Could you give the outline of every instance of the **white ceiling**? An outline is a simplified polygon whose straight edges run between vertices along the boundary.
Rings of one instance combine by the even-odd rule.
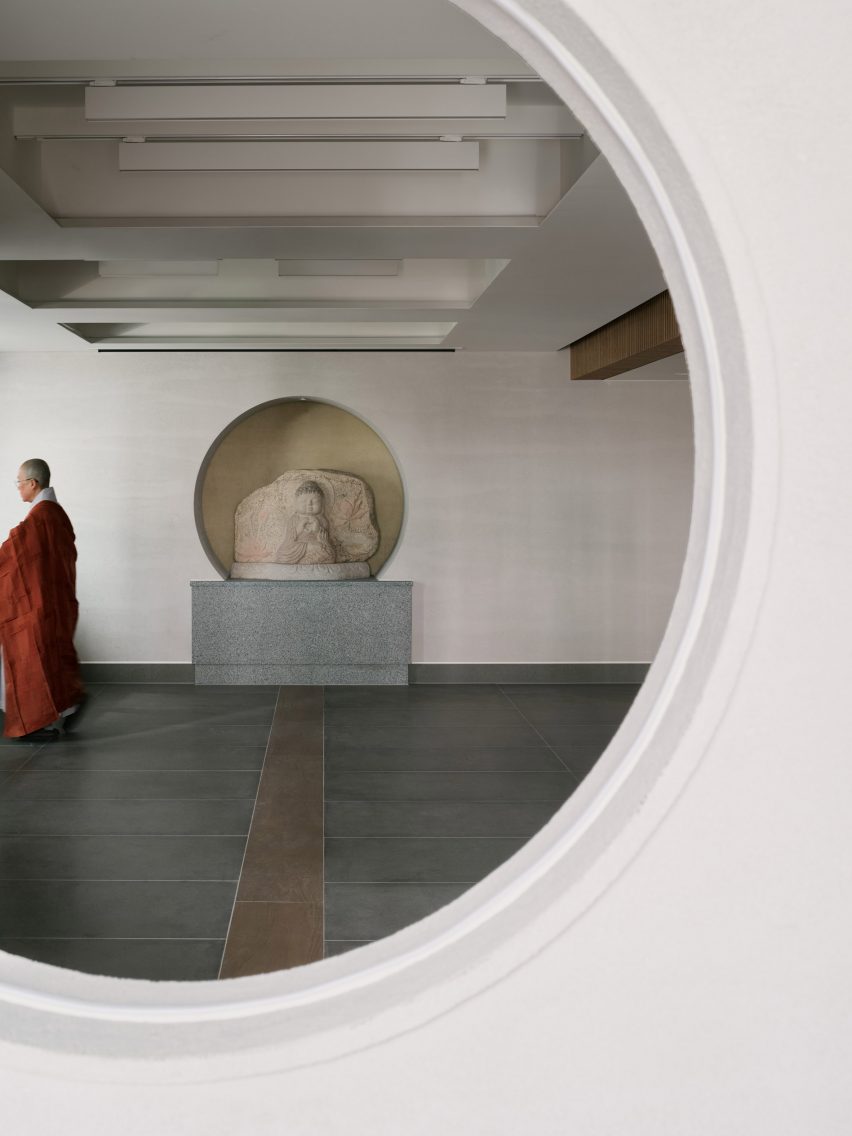
[[[14,62],[92,60],[188,59],[218,62],[225,59],[266,60],[292,59],[403,60],[456,57],[494,59],[527,73],[528,69],[504,44],[446,0],[239,0],[146,0],[144,5],[132,0],[56,0],[3,0],[2,60]]]
[[[77,349],[182,346],[342,347],[347,345],[484,350],[556,350],[662,290],[665,285],[646,236],[622,188],[578,121],[509,49],[445,0],[241,0],[240,5],[204,0],[75,0],[71,21],[66,0],[3,0],[0,84],[0,349]],[[238,118],[236,80],[261,82],[253,114],[287,82],[428,82],[422,117],[399,117],[399,92],[385,86],[378,91],[386,118]],[[132,84],[157,83],[159,119],[111,120],[86,116],[85,93],[89,82]],[[205,165],[288,164],[322,164],[342,153],[368,168],[388,154],[391,141],[394,160],[434,162],[453,165],[462,140],[478,159],[477,169],[190,169],[202,152]],[[472,81],[506,86],[506,117],[447,117],[446,97]],[[231,93],[216,108],[222,119],[180,117],[186,84],[203,80]],[[120,169],[120,147],[136,167],[156,144],[156,169]],[[151,261],[207,262],[202,274],[196,265],[152,270]],[[288,272],[286,262],[311,261],[310,271]],[[206,112],[202,91],[192,113]]]

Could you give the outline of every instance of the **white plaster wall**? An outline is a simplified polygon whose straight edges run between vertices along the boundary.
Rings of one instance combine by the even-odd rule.
[[[597,839],[543,865],[537,884],[515,893],[502,918],[487,920],[463,960],[448,949],[426,959],[421,980],[362,982],[359,1000],[343,1014],[331,991],[306,1028],[297,1004],[257,1025],[251,1052],[217,1059],[212,1048],[249,1042],[221,1021],[198,1046],[200,1027],[125,1027],[123,1061],[105,1056],[123,1036],[117,1027],[89,1023],[82,1000],[62,1019],[35,1006],[30,1019],[10,1002],[3,1014],[2,1087],[6,1122],[15,1133],[370,1133],[582,1134],[589,1136],[845,1135],[852,1113],[848,1055],[852,1049],[852,919],[849,914],[852,765],[849,758],[851,532],[849,518],[852,327],[847,312],[852,232],[848,222],[852,156],[848,140],[850,10],[842,0],[731,4],[723,0],[572,0],[523,0],[557,38],[555,47],[503,25],[529,60],[560,84],[552,53],[567,44],[622,106],[641,139],[665,160],[666,136],[685,159],[685,171],[665,170],[718,312],[721,251],[742,322],[747,369],[722,372],[730,415],[720,408],[732,450],[745,456],[725,506],[739,511],[735,559],[718,573],[718,636],[697,643],[670,710],[655,718],[647,702],[605,758],[600,777],[616,779],[640,724],[651,732],[635,754],[655,775],[601,828],[602,781],[586,789],[566,814]],[[105,1005],[130,998],[103,983],[85,987],[22,965],[5,978]],[[737,356],[734,325],[719,339],[724,361]],[[606,53],[568,13],[577,11],[612,50]],[[531,869],[550,845],[547,832],[522,862]],[[76,1058],[54,1051],[61,1042],[102,1054]],[[245,988],[260,997],[286,986],[278,980]],[[648,97],[658,121],[650,121],[627,79]],[[494,5],[466,0],[466,7],[493,19]],[[709,493],[710,470],[699,465],[699,486]],[[339,976],[351,962],[339,961],[321,974]],[[460,908],[469,916],[482,891]],[[499,882],[518,878],[510,863]],[[139,1006],[155,996],[133,991]]]
[[[665,629],[683,563],[692,488],[692,427],[687,381],[568,382],[566,354],[343,354],[123,353],[51,354],[0,354],[3,451],[8,469],[7,489],[0,494],[0,527],[9,528],[25,513],[12,484],[15,467],[24,457],[43,456],[50,462],[57,493],[71,515],[79,539],[80,655],[88,661],[188,661],[190,657],[190,579],[217,578],[200,547],[193,517],[194,482],[208,446],[229,422],[252,406],[277,397],[309,395],[340,403],[366,418],[391,445],[405,479],[408,513],[397,553],[382,575],[416,582],[413,658],[425,662],[650,661]]]

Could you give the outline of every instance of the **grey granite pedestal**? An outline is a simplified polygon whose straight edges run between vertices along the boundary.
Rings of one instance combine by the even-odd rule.
[[[192,582],[192,652],[196,684],[348,685],[371,684],[407,684],[411,653],[411,615],[412,581],[261,581],[237,580]]]

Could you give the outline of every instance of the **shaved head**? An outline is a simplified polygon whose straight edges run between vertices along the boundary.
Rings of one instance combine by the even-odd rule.
[[[25,460],[21,465],[20,470],[20,477],[34,480],[39,484],[40,490],[50,485],[50,470],[48,464],[42,459],[36,458]]]

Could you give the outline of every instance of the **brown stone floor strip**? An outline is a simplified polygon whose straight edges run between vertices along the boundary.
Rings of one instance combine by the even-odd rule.
[[[264,973],[299,966],[323,958],[323,915],[321,905],[295,902],[238,902],[235,906],[220,978],[231,978]]]
[[[309,963],[323,957],[323,687],[286,686],[281,686],[268,743],[234,908],[223,957],[220,978],[240,977]]]

